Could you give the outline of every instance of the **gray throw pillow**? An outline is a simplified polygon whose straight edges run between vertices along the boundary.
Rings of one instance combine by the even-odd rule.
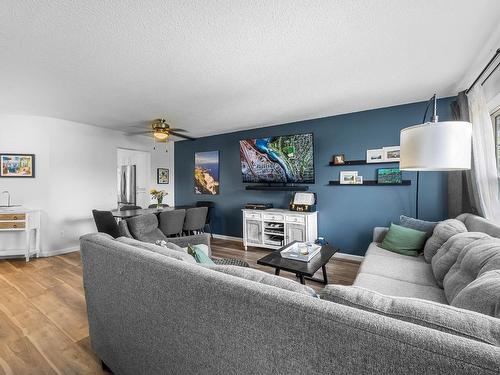
[[[487,234],[479,232],[463,232],[465,233],[460,233],[453,236],[444,243],[433,258],[431,262],[434,275],[439,286],[443,288],[443,282],[446,275],[456,261],[460,253],[465,247],[483,237],[488,237]]]
[[[194,264],[197,264],[194,258],[190,255],[186,253],[182,250],[174,250],[170,248],[164,247],[149,243],[143,242],[134,239],[123,237],[121,237],[116,240],[118,241],[139,248],[157,253],[179,260]]]
[[[454,235],[460,233],[467,232],[467,228],[465,226],[461,221],[454,219],[448,219],[437,224],[435,227],[432,235],[427,241],[424,248],[424,257],[427,263],[431,263],[432,258],[437,252],[442,245],[450,238]]]
[[[484,315],[443,304],[425,300],[413,298],[388,296],[366,289],[358,287],[335,285],[329,285],[320,292],[321,299],[382,315],[459,336],[496,346],[500,346],[500,320]]]
[[[500,319],[500,270],[493,270],[485,273],[461,290],[453,300],[451,305],[453,306],[474,311],[495,317]]]
[[[276,287],[298,293],[314,297],[318,297],[316,293],[312,288],[291,280],[278,276],[272,275],[262,271],[250,268],[244,267],[224,265],[216,265],[214,266],[207,266],[209,269],[259,283]]]
[[[451,304],[460,291],[479,277],[486,272],[500,269],[500,239],[488,236],[479,239],[464,247],[458,256],[456,261],[445,276],[443,283],[444,290],[447,301]]]
[[[426,221],[402,215],[401,214],[400,219],[400,225],[404,227],[424,232],[428,233],[427,234],[427,238],[429,238],[433,233],[433,231],[438,222],[436,222]]]

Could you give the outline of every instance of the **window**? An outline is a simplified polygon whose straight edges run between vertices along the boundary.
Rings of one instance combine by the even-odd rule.
[[[498,174],[500,177],[500,108],[493,112],[491,116],[492,122],[494,128],[495,136],[496,155],[497,167]]]

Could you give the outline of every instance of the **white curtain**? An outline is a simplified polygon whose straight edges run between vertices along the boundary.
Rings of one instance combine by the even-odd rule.
[[[483,89],[481,85],[477,85],[467,94],[469,106],[470,121],[472,124],[472,139],[473,165],[472,169],[473,179],[473,185],[474,192],[477,196],[480,214],[486,218],[500,224],[500,211],[499,184],[497,171],[495,147],[494,130]]]

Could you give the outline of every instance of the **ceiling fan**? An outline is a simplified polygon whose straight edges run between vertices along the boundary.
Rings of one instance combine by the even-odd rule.
[[[174,136],[189,140],[195,140],[195,138],[189,136],[183,133],[187,132],[187,130],[176,128],[171,128],[164,118],[160,118],[154,120],[149,123],[151,129],[138,132],[128,133],[128,135],[142,135],[151,134],[156,142],[164,143],[168,141],[169,137],[173,135]]]

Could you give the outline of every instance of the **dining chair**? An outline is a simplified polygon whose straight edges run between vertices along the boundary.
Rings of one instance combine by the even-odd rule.
[[[111,211],[102,211],[94,209],[92,212],[94,219],[98,232],[110,234],[113,238],[117,238],[121,236],[119,228],[117,223]]]
[[[197,201],[196,203],[196,207],[206,207],[209,209],[208,210],[205,223],[205,227],[208,227],[208,231],[210,234],[212,239],[213,237],[211,226],[211,222],[213,213],[215,206],[214,202],[210,201]]]
[[[208,207],[197,207],[193,208],[186,209],[186,215],[184,223],[183,230],[187,235],[191,234],[195,234],[197,232],[202,232],[204,228],[208,211]]]
[[[160,212],[158,215],[159,223],[159,229],[168,237],[181,235],[183,230],[186,213],[186,210],[182,209],[167,211]]]
[[[142,207],[141,206],[133,205],[127,205],[120,207],[120,211],[135,210],[142,209]]]

